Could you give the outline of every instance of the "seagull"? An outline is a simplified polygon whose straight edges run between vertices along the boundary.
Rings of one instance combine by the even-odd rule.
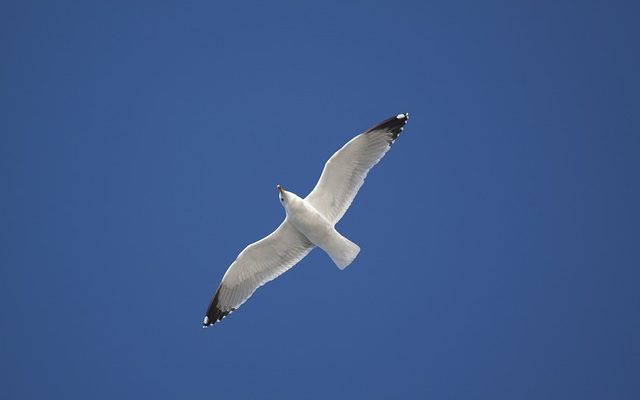
[[[326,252],[339,269],[344,269],[353,262],[360,250],[359,246],[340,234],[335,228],[336,223],[341,219],[351,204],[371,168],[378,163],[398,137],[409,117],[409,113],[402,113],[385,120],[353,138],[332,156],[326,163],[319,180],[313,190],[304,199],[278,185],[276,187],[280,201],[286,212],[285,219],[276,230],[264,238],[246,247],[226,271],[210,303],[203,321],[204,328],[216,323],[241,306],[259,287],[276,278],[294,266],[317,246]]]

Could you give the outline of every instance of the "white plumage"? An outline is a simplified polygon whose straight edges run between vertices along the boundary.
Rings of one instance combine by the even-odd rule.
[[[359,247],[337,232],[334,227],[348,209],[371,168],[380,161],[398,136],[408,119],[408,113],[403,113],[382,122],[352,139],[333,155],[326,163],[318,183],[305,199],[283,189],[278,184],[279,196],[286,212],[286,218],[277,229],[266,237],[246,247],[228,269],[212,299],[202,325],[206,327],[220,320],[243,304],[258,287],[282,274],[301,260],[316,246],[325,250],[340,269],[346,268],[358,254]]]

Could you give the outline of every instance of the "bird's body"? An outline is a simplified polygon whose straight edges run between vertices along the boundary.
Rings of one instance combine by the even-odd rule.
[[[202,325],[206,327],[220,320],[244,303],[258,287],[282,274],[301,260],[316,246],[325,251],[340,269],[346,268],[358,255],[360,248],[336,230],[335,225],[342,217],[351,204],[369,171],[383,157],[400,133],[408,118],[408,113],[403,113],[384,121],[352,139],[329,159],[316,186],[306,198],[301,198],[277,185],[280,200],[286,212],[286,218],[275,231],[266,237],[246,247],[227,270],[211,301]]]
[[[306,201],[293,193],[282,190],[287,200],[285,204],[286,215],[291,224],[301,233],[315,245],[322,248],[324,243],[328,241],[335,231],[333,225],[310,204]]]
[[[287,219],[294,227],[314,245],[319,247],[327,253],[341,270],[346,268],[355,258],[359,252],[360,248],[341,235],[334,227],[310,202],[303,199],[293,193],[282,190],[281,198],[285,199],[283,203],[286,211]]]

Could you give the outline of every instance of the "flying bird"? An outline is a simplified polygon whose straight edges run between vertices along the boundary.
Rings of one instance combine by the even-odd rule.
[[[408,113],[402,113],[385,120],[350,140],[327,161],[319,180],[314,188],[304,199],[276,184],[280,201],[286,212],[285,219],[276,230],[264,238],[246,247],[226,271],[210,303],[203,321],[204,328],[221,320],[239,307],[262,285],[276,278],[299,262],[316,246],[324,250],[340,269],[346,268],[358,255],[360,247],[336,231],[335,225],[343,216],[351,204],[371,168],[379,162],[400,134],[409,117]]]

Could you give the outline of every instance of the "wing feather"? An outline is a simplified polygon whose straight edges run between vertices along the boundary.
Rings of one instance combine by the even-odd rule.
[[[337,224],[351,204],[371,168],[379,162],[399,135],[408,119],[408,113],[403,113],[388,119],[355,137],[334,154],[326,163],[318,183],[306,198],[311,204],[333,224]]]
[[[294,228],[286,218],[277,229],[269,235],[245,248],[227,270],[209,305],[203,324],[206,327],[220,320],[239,307],[262,285],[276,278],[299,262],[314,248],[313,244],[303,235]]]

